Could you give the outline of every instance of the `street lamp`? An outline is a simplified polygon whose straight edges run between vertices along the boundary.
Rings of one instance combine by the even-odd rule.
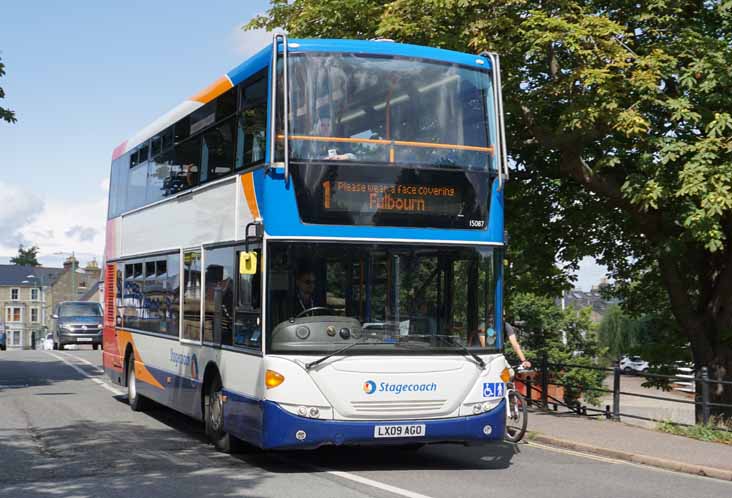
[[[40,288],[41,296],[41,331],[46,325],[46,304],[44,286],[45,288],[47,283],[44,273],[39,276],[34,274],[30,274],[26,276],[26,280],[23,280],[22,283],[31,283],[31,279],[37,281]],[[35,349],[35,344],[33,346]]]

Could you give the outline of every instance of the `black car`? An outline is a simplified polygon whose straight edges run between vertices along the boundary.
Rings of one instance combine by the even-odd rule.
[[[102,309],[100,303],[70,301],[57,304],[52,317],[56,321],[53,330],[53,349],[63,350],[66,345],[73,344],[91,344],[96,351],[102,343]]]

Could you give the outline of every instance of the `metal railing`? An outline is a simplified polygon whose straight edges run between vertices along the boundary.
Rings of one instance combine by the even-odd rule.
[[[693,382],[696,386],[701,388],[701,392],[695,392],[693,401],[671,397],[631,392],[621,390],[621,378],[623,371],[617,366],[610,368],[566,363],[554,364],[540,360],[538,369],[539,379],[538,387],[530,376],[517,381],[526,385],[527,401],[528,405],[532,406],[535,400],[531,393],[538,392],[540,407],[547,410],[552,406],[555,411],[561,406],[565,407],[580,415],[587,415],[604,416],[609,419],[618,421],[623,417],[655,422],[665,422],[665,420],[628,413],[622,413],[621,408],[621,396],[625,396],[657,400],[674,403],[701,406],[702,417],[702,423],[706,425],[711,421],[711,408],[732,408],[732,404],[711,402],[711,386],[718,385],[732,385],[732,381],[710,379],[707,366],[701,368],[693,377],[677,375],[669,375],[645,372],[633,374],[637,377],[643,377],[651,379],[663,379],[670,383],[679,382]],[[612,394],[612,405],[606,405],[604,409],[594,408],[578,402],[570,404],[553,396],[549,395],[549,386],[556,386],[573,388],[578,390]],[[613,375],[612,389],[585,386],[578,383],[569,383],[559,382],[550,378],[553,374],[569,369],[591,370]],[[678,425],[690,425],[685,423],[673,422]]]

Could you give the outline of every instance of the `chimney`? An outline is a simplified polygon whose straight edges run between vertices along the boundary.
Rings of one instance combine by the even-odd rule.
[[[73,265],[77,269],[79,268],[78,263],[78,259],[77,261],[75,257],[71,256],[64,261],[63,266],[64,270],[66,271],[71,270]]]
[[[99,280],[101,275],[101,270],[98,264],[94,258],[92,261],[88,262],[84,269],[87,274],[91,276],[95,280]]]

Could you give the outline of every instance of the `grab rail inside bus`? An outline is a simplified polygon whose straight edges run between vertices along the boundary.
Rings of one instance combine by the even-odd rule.
[[[351,137],[322,136],[302,135],[292,135],[287,138],[293,140],[327,142],[352,143],[401,146],[408,147],[430,148],[441,149],[449,149],[482,152],[492,154],[494,153],[493,147],[473,146],[469,145],[449,144],[430,142],[409,141],[395,140],[357,138]],[[277,134],[277,141],[284,140],[284,134]]]
[[[273,35],[272,56],[272,78],[270,92],[271,90],[271,124],[270,163],[275,167],[276,135],[277,107],[277,71],[278,43],[282,40],[283,52],[283,119],[284,153],[283,162],[285,183],[289,183],[289,146],[287,137],[289,132],[288,125],[289,102],[288,81],[288,46],[287,35],[283,33],[276,33]]]

